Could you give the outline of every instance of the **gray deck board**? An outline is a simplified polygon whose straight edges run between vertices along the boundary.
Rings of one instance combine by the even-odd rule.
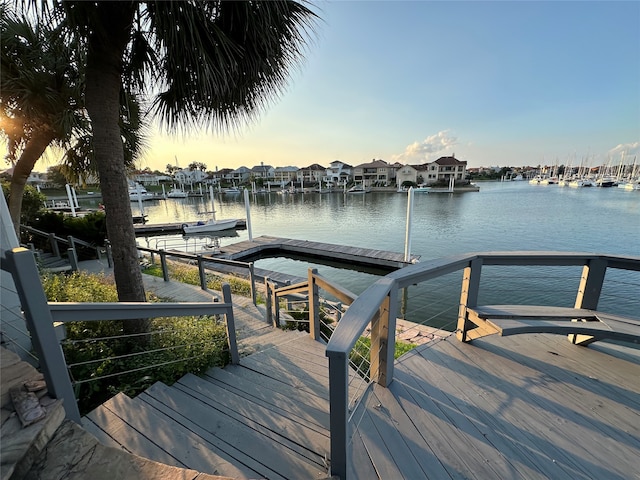
[[[125,451],[176,467],[186,467],[184,464],[165,450],[161,448],[143,434],[136,429],[130,428],[129,424],[113,412],[110,406],[114,403],[110,400],[98,408],[89,413],[86,417],[96,424],[110,437],[121,445]]]
[[[329,452],[329,439],[327,430],[321,432],[310,427],[307,422],[290,415],[283,416],[282,413],[269,406],[261,405],[242,395],[210,382],[203,382],[201,378],[188,374],[173,386],[226,415],[243,423],[260,432],[274,441],[317,463],[322,464],[321,458]],[[321,456],[316,452],[320,448]]]
[[[124,421],[136,430],[146,436],[148,440],[174,457],[185,466],[195,470],[213,475],[242,476],[251,476],[254,472],[231,463],[233,459],[222,452],[190,430],[172,419],[160,413],[138,398],[132,400],[123,395],[117,395],[108,402],[108,407]],[[146,457],[153,460],[162,461],[152,457]]]
[[[426,442],[425,452],[432,451],[453,478],[607,478],[615,479],[632,478],[636,475],[640,453],[640,366],[636,354],[614,344],[612,354],[602,350],[571,345],[565,338],[552,335],[524,335],[510,338],[488,337],[466,345],[451,339],[415,349],[397,363],[395,380],[387,391],[374,387],[379,406],[376,410],[393,412],[394,424],[404,431],[404,439],[416,434],[398,418],[404,410]],[[403,409],[397,410],[396,401]]]
[[[502,405],[501,413],[511,419],[513,423],[523,422],[523,428],[536,434],[536,446],[542,449],[573,477],[594,475],[603,464],[612,463],[610,470],[597,476],[601,478],[613,478],[619,462],[626,464],[634,449],[627,446],[626,441],[621,441],[616,449],[603,451],[602,445],[619,440],[611,426],[598,420],[593,409],[596,405],[589,400],[594,394],[593,389],[574,389],[570,377],[564,377],[564,369],[556,369],[551,362],[544,365],[537,363],[533,369],[524,358],[526,354],[543,354],[532,350],[538,342],[530,338],[529,351],[520,348],[513,358],[503,355],[492,357],[488,355],[477,355],[478,351],[468,350],[469,355],[475,353],[473,369],[482,369],[497,379],[493,383],[509,396],[511,404],[519,408],[513,408],[509,405]],[[604,409],[617,408],[614,402],[600,396],[597,402],[605,402]],[[518,409],[526,409],[528,417],[519,414]],[[556,355],[546,355],[553,361]]]
[[[258,404],[272,407],[285,414],[301,420],[322,429],[327,430],[329,426],[329,410],[316,408],[296,396],[296,398],[278,391],[267,388],[256,388],[256,384],[231,373],[224,369],[216,368],[208,371],[204,378],[208,381],[237,393],[245,396],[251,399]]]
[[[174,412],[172,416],[180,415],[195,424],[201,429],[223,442],[218,448],[225,450],[229,448],[234,452],[244,452],[244,455],[250,455],[253,461],[261,464],[258,474],[268,478],[312,478],[323,472],[319,464],[297,454],[277,441],[264,430],[260,432],[245,422],[239,422],[235,421],[227,415],[212,407],[211,402],[207,403],[199,400],[179,389],[157,384],[145,393],[145,400],[149,395],[164,405],[170,406]],[[245,476],[241,478],[255,478],[255,476]],[[224,475],[235,476],[223,471]]]

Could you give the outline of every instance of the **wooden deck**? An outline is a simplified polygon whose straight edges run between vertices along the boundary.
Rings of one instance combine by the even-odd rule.
[[[565,336],[536,334],[504,338],[488,337],[464,345],[453,337],[417,348],[403,357],[396,367],[394,381],[388,389],[376,386],[365,399],[366,409],[357,414],[358,428],[353,437],[354,465],[353,478],[414,479],[420,478],[527,479],[638,479],[640,461],[640,350],[602,342],[585,348],[570,344]]]
[[[363,248],[309,241],[265,236],[261,236],[249,241],[245,241],[221,247],[220,256],[233,260],[245,261],[252,258],[280,256],[309,259],[315,258],[327,263],[335,263],[343,268],[345,263],[371,269],[379,273],[389,272],[418,261],[420,257],[415,255],[411,255],[410,261],[406,262],[402,253]]]
[[[510,337],[486,337],[464,345],[452,335],[416,348],[396,363],[395,378],[389,389],[376,386],[366,392],[354,416],[356,427],[352,433],[352,460],[350,479],[489,479],[636,479],[640,455],[640,349],[604,342],[585,347],[573,345],[562,335],[535,334]],[[188,375],[170,387],[159,383],[133,400],[121,394],[84,418],[84,426],[105,443],[169,465],[238,478],[310,479],[325,478],[329,460],[328,376],[324,345],[300,333],[275,331],[261,322],[260,313],[251,313],[251,304],[237,309],[240,318],[250,312],[252,318],[243,322],[241,365],[210,369],[203,377]]]
[[[564,335],[528,334],[509,337],[487,336],[468,344],[459,342],[453,335],[419,346],[396,362],[394,381],[387,390],[376,385],[366,392],[354,415],[354,429],[351,435],[351,479],[588,479],[625,480],[639,478],[640,440],[640,348],[603,341],[584,347],[572,345]],[[264,322],[264,311],[238,296],[235,314],[242,356],[241,365],[210,369],[204,376],[187,375],[170,387],[160,382],[133,400],[122,393],[83,418],[83,426],[104,444],[172,466],[236,478],[319,479],[327,477],[329,460],[328,373],[324,345],[301,333],[274,330]],[[164,296],[176,295],[185,300],[211,299],[211,292],[145,275],[145,286]]]

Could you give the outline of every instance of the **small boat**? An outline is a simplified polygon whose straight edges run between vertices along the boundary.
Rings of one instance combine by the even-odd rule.
[[[210,187],[210,193],[212,209],[212,218],[207,221],[200,221],[190,224],[186,223],[181,226],[185,234],[209,233],[227,230],[235,228],[238,219],[229,219],[217,220],[215,216],[214,196],[213,187]]]
[[[413,189],[414,192],[419,193],[428,193],[431,189],[431,187],[424,185],[419,185]]]
[[[366,189],[361,185],[355,185],[346,191],[348,192],[346,193],[353,194],[365,194],[369,192],[370,191]]]
[[[181,226],[185,234],[200,233],[205,233],[221,231],[235,228],[238,220],[236,219],[228,219],[218,220],[213,219],[206,221],[198,221],[197,223],[189,224],[186,223]]]
[[[168,198],[186,198],[188,197],[188,193],[183,190],[179,188],[172,188],[167,195]]]
[[[233,186],[233,187],[228,188],[225,190],[224,191],[225,194],[240,194],[241,192],[241,190],[237,187]]]
[[[149,192],[140,184],[138,184],[129,187],[129,191],[130,201],[134,202],[152,200],[156,198],[154,194]]]

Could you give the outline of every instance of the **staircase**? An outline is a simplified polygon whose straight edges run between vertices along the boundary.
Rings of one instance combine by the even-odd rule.
[[[83,420],[83,427],[103,443],[163,464],[200,471],[209,474],[240,478],[296,479],[318,479],[327,477],[329,447],[328,376],[324,345],[311,339],[305,332],[281,331],[267,327],[240,342],[244,352],[254,352],[240,359],[242,364],[210,369],[204,376],[186,375],[171,387],[159,382],[133,399],[121,393],[88,414]]]

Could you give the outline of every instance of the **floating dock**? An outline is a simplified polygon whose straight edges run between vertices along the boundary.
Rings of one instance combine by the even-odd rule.
[[[249,241],[244,241],[221,247],[217,257],[240,261],[252,261],[263,258],[271,258],[280,256],[303,260],[316,259],[323,264],[344,268],[345,263],[351,266],[359,266],[358,270],[371,272],[377,274],[393,271],[419,261],[420,256],[412,255],[406,262],[402,253],[310,241],[266,236],[261,236]]]

